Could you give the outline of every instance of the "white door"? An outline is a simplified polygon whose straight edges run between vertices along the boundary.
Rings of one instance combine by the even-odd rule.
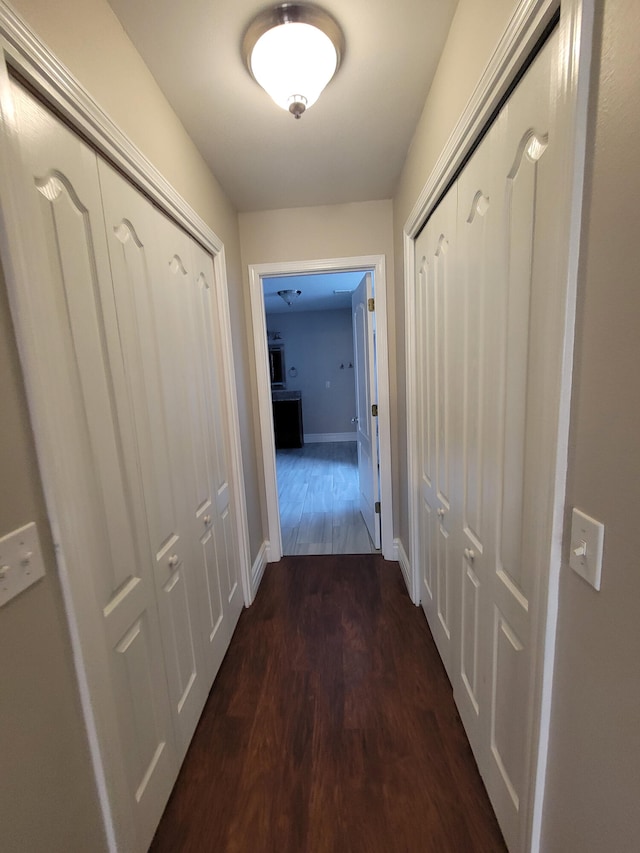
[[[187,478],[193,471],[191,437],[195,426],[188,421],[188,396],[184,381],[184,301],[181,291],[188,292],[190,273],[190,249],[187,236],[177,244],[164,217],[106,163],[99,163],[120,339],[127,368],[127,391],[135,416],[137,444],[144,490],[147,522],[174,721],[180,755],[186,751],[201,712],[210,685],[205,670],[200,631],[200,587],[196,573],[199,556],[194,548],[191,512],[194,495]]]
[[[356,390],[356,410],[359,494],[359,503],[361,512],[371,539],[376,549],[380,548],[381,543],[379,502],[380,498],[377,420],[372,408],[377,401],[375,357],[375,335],[374,320],[373,301],[373,282],[371,273],[366,273],[360,284],[352,294],[354,354]]]
[[[491,328],[492,348],[487,354],[487,475],[485,485],[485,506],[493,506],[490,535],[487,539],[487,594],[481,610],[487,642],[484,649],[490,693],[486,727],[490,759],[483,775],[505,837],[514,851],[521,845],[522,804],[527,802],[530,773],[530,742],[536,724],[532,688],[534,634],[543,604],[539,594],[541,570],[549,570],[543,544],[548,541],[554,480],[551,472],[557,422],[552,389],[561,365],[553,362],[554,353],[561,353],[561,338],[555,322],[563,307],[557,300],[563,289],[555,283],[557,250],[553,224],[557,164],[552,109],[554,101],[553,69],[557,66],[558,36],[555,32],[512,95],[497,124],[495,153],[499,166],[498,194],[504,205],[500,218],[497,263],[488,270],[498,290],[486,309],[496,318]]]
[[[117,332],[95,154],[16,84],[11,87],[16,108],[22,170],[20,177],[34,271],[30,286],[38,290],[38,308],[42,313],[39,373],[55,394],[47,414],[46,430],[65,437],[55,445],[65,449],[54,461],[58,467],[52,488],[61,488],[65,497],[57,502],[56,537],[61,537],[61,554],[85,640],[87,660],[99,662],[108,679],[96,679],[94,668],[86,668],[98,728],[117,833],[131,849],[147,850],[174,781],[178,765],[172,729],[152,571],[148,558],[144,529],[137,524],[144,511],[136,470],[128,464],[135,440]]]
[[[190,419],[194,427],[192,487],[195,493],[191,501],[196,536],[201,548],[203,592],[201,598],[203,607],[202,626],[207,665],[212,680],[218,670],[243,606],[238,550],[229,471],[230,445],[227,425],[229,421],[221,376],[222,368],[221,337],[214,308],[214,270],[211,256],[191,239],[192,276],[188,292],[187,339],[191,344],[189,355],[190,362],[185,379],[190,389]]]
[[[416,305],[420,321],[420,333],[418,337],[418,378],[420,390],[419,428],[420,492],[418,499],[420,510],[421,601],[435,641],[450,678],[452,673],[452,638],[455,632],[456,611],[454,538],[456,505],[452,493],[455,480],[455,422],[453,409],[458,383],[455,375],[456,357],[456,328],[459,322],[456,309],[456,282],[454,256],[456,240],[456,211],[457,189],[453,187],[439,206],[416,241]]]
[[[502,124],[496,122],[460,176],[457,186],[457,277],[460,297],[461,405],[461,449],[459,478],[455,490],[460,502],[460,544],[456,557],[460,580],[460,619],[459,652],[452,678],[456,702],[478,764],[483,769],[489,760],[489,742],[486,724],[491,692],[490,688],[487,632],[491,617],[489,552],[494,538],[497,466],[492,437],[498,428],[495,412],[496,380],[500,365],[498,340],[502,337],[500,304],[503,296],[502,276],[497,274],[501,261],[499,248],[504,207],[504,188],[499,179],[504,158]]]
[[[553,488],[553,461],[557,423],[557,402],[553,392],[561,369],[562,330],[556,319],[562,315],[562,288],[554,281],[557,248],[553,225],[554,185],[559,167],[554,157],[554,74],[558,37],[555,33],[539,54],[416,243],[417,297],[419,320],[422,490],[420,532],[424,578],[422,598],[432,631],[448,670],[464,725],[509,849],[524,849],[536,716],[532,653],[545,602],[540,600],[541,573],[548,570],[548,548]],[[442,280],[451,275],[450,287],[440,290],[437,257],[445,250],[454,260]],[[442,563],[450,566],[448,594],[440,593]],[[446,289],[453,295],[448,306],[442,295]]]

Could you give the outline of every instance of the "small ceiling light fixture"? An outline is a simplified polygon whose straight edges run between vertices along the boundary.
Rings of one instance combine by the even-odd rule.
[[[287,305],[292,306],[295,301],[301,294],[301,290],[287,289],[289,290],[281,290],[277,291],[278,295],[285,301]]]
[[[243,53],[246,65],[254,78],[278,105],[299,119],[304,111],[314,104],[339,67],[344,48],[344,37],[340,27],[333,17],[319,7],[303,3],[284,3],[260,13],[250,24],[243,39]]]

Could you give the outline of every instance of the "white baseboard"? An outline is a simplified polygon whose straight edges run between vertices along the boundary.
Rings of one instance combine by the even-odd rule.
[[[409,595],[414,604],[418,605],[420,602],[415,600],[413,589],[413,580],[410,562],[403,545],[400,539],[397,538],[393,540],[397,555],[397,559],[399,563]]]
[[[344,432],[340,433],[307,434],[304,434],[304,443],[318,443],[341,442],[355,442],[357,439],[357,433],[353,432]]]
[[[265,540],[261,546],[251,568],[251,599],[253,603],[267,564],[268,544]]]

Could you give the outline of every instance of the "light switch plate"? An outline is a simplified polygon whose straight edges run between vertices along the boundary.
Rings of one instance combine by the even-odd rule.
[[[570,554],[570,567],[592,585],[596,590],[600,590],[604,534],[604,525],[574,507],[572,515],[572,520]]]
[[[0,539],[0,607],[6,603],[42,577],[45,573],[36,524],[32,522],[6,535]]]

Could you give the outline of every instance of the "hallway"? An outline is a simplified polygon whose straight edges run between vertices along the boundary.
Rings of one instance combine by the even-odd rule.
[[[376,555],[288,557],[268,567],[254,605],[242,615],[150,850],[154,853],[203,853],[225,851],[268,853],[396,853],[431,853],[497,853],[505,848],[451,696],[451,689],[421,610],[410,604],[398,566]]]

